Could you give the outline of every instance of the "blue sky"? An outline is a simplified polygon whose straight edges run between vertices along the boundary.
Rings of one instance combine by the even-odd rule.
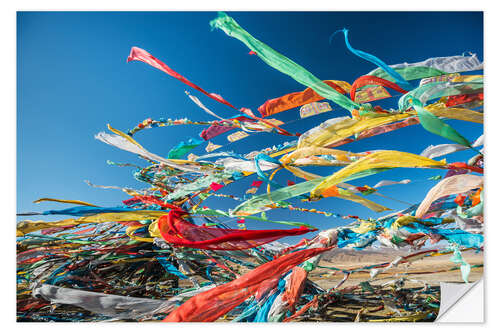
[[[132,175],[133,169],[108,166],[106,160],[147,165],[134,155],[104,144],[94,139],[95,134],[106,129],[106,123],[125,131],[146,118],[188,118],[192,120],[211,120],[210,116],[199,109],[183,92],[189,87],[142,62],[125,63],[132,46],[140,46],[207,91],[218,93],[237,107],[248,107],[254,111],[268,99],[304,89],[299,83],[265,64],[256,56],[248,55],[248,50],[242,43],[218,30],[210,32],[209,21],[217,16],[215,12],[19,12],[17,18],[17,212],[40,211],[67,207],[60,204],[32,204],[34,200],[43,197],[83,200],[103,206],[116,206],[129,197],[120,191],[90,188],[83,180],[98,184],[143,188],[145,184],[137,182]],[[483,13],[443,12],[229,12],[231,16],[253,36],[300,64],[321,79],[336,79],[350,82],[372,70],[373,65],[349,53],[340,35],[335,36],[330,45],[328,39],[332,32],[344,27],[350,30],[350,41],[353,47],[374,54],[389,64],[421,61],[431,57],[456,55],[471,51],[483,60]],[[444,139],[427,132],[420,126],[410,127],[343,146],[355,152],[376,149],[401,150],[418,154],[430,144],[448,143]],[[407,177],[416,181],[411,184],[381,188],[382,194],[410,202],[419,202],[436,182],[425,179],[445,172],[434,170],[397,169],[352,182],[356,185],[373,185],[381,179],[401,180]],[[192,125],[147,129],[133,136],[150,151],[163,156],[180,141],[197,135],[204,127]],[[228,145],[220,149],[244,153],[288,140],[284,135],[258,134],[229,145],[224,134],[212,142]],[[351,202],[331,198],[315,203],[298,205],[344,214],[375,217],[380,215]],[[270,218],[303,221],[322,229],[343,224],[349,221],[317,215],[280,210],[267,214]],[[283,127],[291,132],[302,132],[330,118],[348,114],[331,103],[335,111],[291,123]],[[482,125],[458,121],[446,121],[471,141],[482,133]],[[215,113],[227,117],[233,116],[235,111],[193,90],[187,89]],[[242,195],[255,176],[229,186],[220,192]],[[209,200],[205,205],[223,209],[232,208],[239,203],[232,200]],[[404,204],[370,195],[371,200],[395,209],[406,208]],[[297,108],[275,116],[288,123],[299,118]],[[471,151],[446,156],[449,161],[464,161],[473,156]],[[296,177],[281,171],[276,181],[283,183]],[[335,168],[315,168],[310,170],[325,175],[333,173]],[[249,228],[282,227],[261,223],[248,223]],[[392,98],[381,105],[396,108],[398,98]],[[192,151],[198,155],[204,152],[203,145]]]

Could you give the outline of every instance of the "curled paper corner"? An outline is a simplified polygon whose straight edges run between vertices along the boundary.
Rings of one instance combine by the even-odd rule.
[[[441,302],[439,312],[435,322],[452,323],[464,322],[465,323],[480,323],[484,322],[484,282],[482,278],[474,283],[450,283],[442,282],[440,283],[441,293]]]

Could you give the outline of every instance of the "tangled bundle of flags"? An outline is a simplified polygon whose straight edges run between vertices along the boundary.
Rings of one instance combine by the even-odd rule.
[[[112,165],[134,168],[133,178],[148,184],[145,190],[88,184],[93,187],[119,189],[131,197],[115,207],[103,207],[83,201],[46,198],[36,200],[73,204],[71,208],[17,214],[27,216],[65,215],[72,217],[58,221],[26,220],[17,223],[17,321],[137,321],[162,320],[167,322],[190,321],[273,321],[338,320],[329,309],[357,304],[357,310],[346,321],[433,321],[439,309],[439,288],[405,274],[388,281],[379,278],[396,266],[449,253],[466,283],[473,267],[462,258],[462,251],[483,251],[483,136],[471,142],[442,119],[453,119],[476,123],[483,123],[483,75],[465,73],[482,71],[482,64],[475,55],[431,58],[417,63],[388,65],[373,55],[353,48],[349,42],[347,29],[342,30],[347,47],[353,54],[375,64],[376,69],[351,83],[335,80],[320,80],[306,69],[252,36],[227,14],[221,13],[209,25],[239,40],[268,65],[304,85],[307,89],[269,100],[258,108],[259,116],[247,108],[237,108],[220,95],[207,92],[144,50],[133,46],[127,61],[141,61],[162,71],[208,97],[235,110],[235,116],[226,120],[207,108],[197,97],[186,91],[188,97],[203,111],[215,118],[211,121],[193,121],[186,119],[146,119],[131,130],[123,132],[108,125],[109,132],[98,133],[95,139],[138,156],[149,165],[145,167],[108,161]],[[405,186],[411,180],[384,180],[372,186],[355,186],[347,182],[394,168],[419,168],[447,170],[420,202],[380,218],[364,218],[296,206],[289,201],[295,198],[308,202],[333,197],[354,202],[376,212],[391,210],[367,197],[380,195],[379,188],[386,186]],[[327,269],[344,276],[332,288],[325,288],[313,281],[315,270],[321,267],[322,256],[339,248],[352,248],[360,252],[375,244],[383,248],[410,249],[408,254],[388,261],[346,269],[331,267]],[[428,147],[420,155],[392,150],[352,151],[340,149],[342,145],[419,124],[435,138],[441,137],[450,142]],[[205,126],[199,137],[186,139],[172,148],[166,158],[149,152],[134,139],[134,134],[146,129],[178,125]],[[290,137],[281,144],[261,150],[239,153],[219,151],[223,146],[209,140],[231,131],[226,140],[234,142],[262,132]],[[301,119],[336,110],[329,103],[349,111],[352,116],[334,117],[302,133],[291,133],[282,127],[287,123],[268,117],[299,107]],[[349,220],[347,225],[319,231],[315,226],[302,222],[269,220],[265,212],[274,209],[285,209]],[[226,185],[254,176],[252,186],[239,196],[219,193]],[[226,210],[204,206],[204,201],[212,197],[227,197],[239,202],[233,209]],[[370,103],[392,97],[388,89],[402,94],[395,109],[387,109]],[[248,229],[245,222],[251,220],[287,225],[286,229]],[[468,151],[473,155],[468,161],[449,163],[438,158],[458,151]],[[322,176],[303,170],[308,166],[340,168],[328,176]],[[315,236],[292,245],[279,242],[283,237],[305,235],[317,231]],[[280,184],[274,179],[278,171],[289,172],[301,181]],[[368,272],[366,280],[346,286],[349,277]],[[197,156],[190,152],[204,143],[207,155]],[[446,243],[441,249],[428,249],[428,243]],[[236,220],[238,228],[229,228],[227,220]],[[409,283],[422,283],[421,287],[408,287]]]

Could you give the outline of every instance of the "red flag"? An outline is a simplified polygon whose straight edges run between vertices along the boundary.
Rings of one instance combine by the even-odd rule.
[[[224,187],[225,186],[220,184],[213,182],[210,184],[210,188],[215,191],[216,191]]]
[[[356,90],[361,87],[368,85],[377,85],[390,88],[398,92],[402,93],[406,93],[407,91],[403,89],[396,84],[392,82],[375,76],[366,75],[360,77],[353,83],[351,87],[350,96],[351,100],[355,101]]]
[[[168,315],[163,321],[166,322],[211,322],[233,309],[252,295],[260,291],[271,288],[277,284],[281,275],[308,259],[332,248],[333,247],[319,248],[307,249],[291,253],[269,262],[262,265],[249,272],[237,279],[199,294],[191,298]]]
[[[263,181],[253,181],[251,185],[251,186],[256,187],[260,187],[262,185]]]
[[[252,248],[263,244],[268,243],[283,237],[299,235],[315,230],[303,227],[285,230],[249,230],[227,229],[216,228],[199,226],[186,221],[181,217],[188,214],[180,210],[171,210],[168,214],[159,218],[158,225],[162,238],[169,243],[175,246],[184,246],[194,248],[214,250],[238,250]]]

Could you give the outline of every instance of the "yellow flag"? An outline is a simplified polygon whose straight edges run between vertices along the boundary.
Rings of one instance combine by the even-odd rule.
[[[375,168],[420,167],[442,167],[447,164],[444,162],[440,162],[414,154],[397,151],[377,151],[345,167],[327,178],[315,187],[310,193],[314,196],[319,196],[323,190],[330,187],[338,184],[350,176],[360,172]]]
[[[41,221],[22,221],[17,224],[16,236],[20,237],[28,233],[49,228],[55,227],[75,225],[90,223],[119,222],[126,222],[150,219],[156,219],[166,214],[166,211],[137,210],[137,211],[110,213],[103,213],[81,217],[77,219],[67,219],[53,222]]]
[[[320,147],[327,147],[335,143],[355,134],[371,128],[401,120],[412,116],[408,113],[391,115],[358,120],[353,118],[345,117],[332,119],[305,133],[299,138],[297,149],[313,146]]]
[[[426,106],[425,109],[436,116],[472,122],[477,123],[483,123],[483,113],[463,108],[448,108],[444,103],[439,102]]]
[[[54,202],[67,203],[81,205],[97,207],[96,205],[88,203],[83,201],[77,200],[69,200],[61,199],[45,198],[41,198],[37,200],[32,203],[39,203],[45,201],[50,201]]]

